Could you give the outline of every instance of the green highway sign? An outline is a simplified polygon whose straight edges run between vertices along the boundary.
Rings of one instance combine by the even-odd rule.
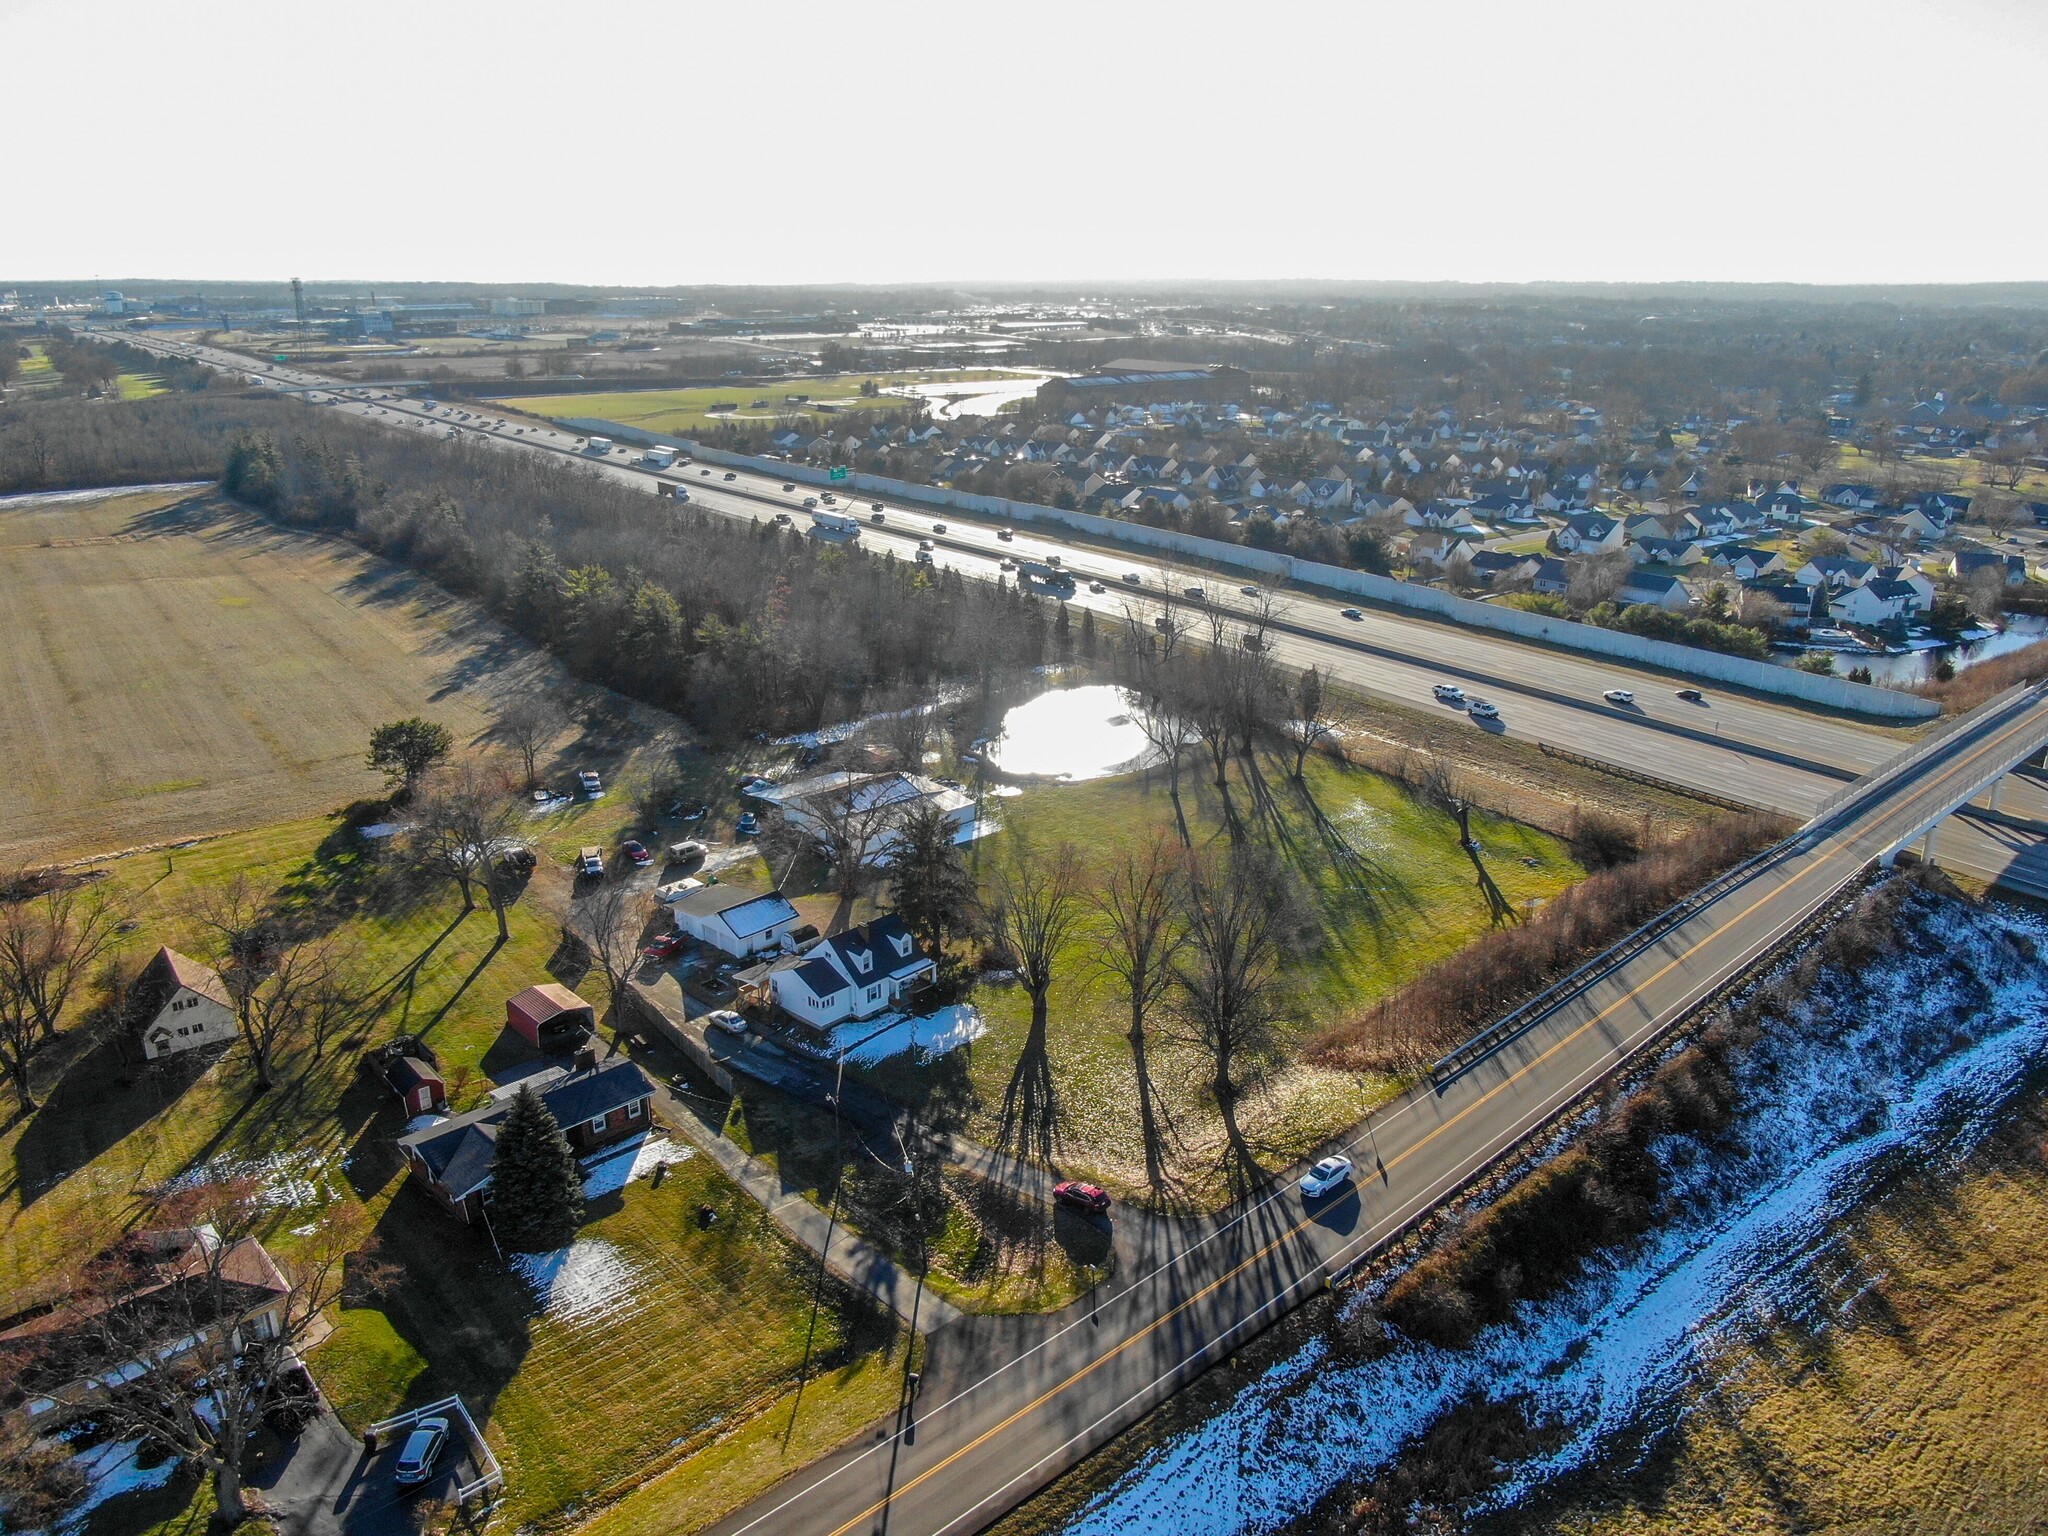
[[[829,476],[830,480],[836,482],[848,480],[849,471],[845,466],[831,468]]]
[[[274,361],[278,363],[284,363],[289,360],[287,354],[274,354]]]

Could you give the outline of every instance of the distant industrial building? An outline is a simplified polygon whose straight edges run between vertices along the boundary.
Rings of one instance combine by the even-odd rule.
[[[1226,364],[1207,367],[1120,358],[1089,374],[1047,380],[1037,392],[1037,401],[1053,411],[1084,410],[1109,404],[1134,404],[1175,402],[1221,403],[1246,397],[1251,376],[1244,370]]]
[[[547,301],[540,299],[528,299],[508,296],[489,300],[489,307],[491,315],[501,317],[528,317],[544,315],[547,310]]]

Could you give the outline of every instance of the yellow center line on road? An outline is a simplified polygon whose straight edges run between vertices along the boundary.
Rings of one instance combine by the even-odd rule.
[[[1023,1419],[1252,1267],[1316,1222],[1314,1217],[1305,1217],[1226,1272],[1001,1421],[833,1530],[829,1536],[844,1536],[907,1494]],[[1825,854],[1782,886],[1762,896],[1728,922],[1722,924],[1508,1077],[1403,1151],[1385,1166],[1390,1170],[1424,1148],[1603,1022],[1720,936],[1815,873],[1845,855],[1839,850]]]

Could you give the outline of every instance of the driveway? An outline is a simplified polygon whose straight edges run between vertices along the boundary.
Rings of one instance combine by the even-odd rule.
[[[365,1455],[360,1441],[329,1411],[313,1421],[279,1455],[264,1463],[249,1480],[276,1514],[278,1529],[287,1536],[331,1536],[338,1531],[351,1536],[413,1536],[420,1528],[419,1509],[435,1501],[452,1498],[455,1488],[479,1475],[458,1423],[433,1481],[402,1496],[391,1478],[400,1446],[395,1442],[373,1455]]]

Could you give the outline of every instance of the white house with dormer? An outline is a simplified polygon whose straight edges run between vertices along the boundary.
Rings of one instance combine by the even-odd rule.
[[[195,1049],[230,1043],[236,1038],[237,1022],[232,998],[221,976],[211,968],[164,946],[147,965],[131,991],[143,1057],[154,1061]]]
[[[759,997],[764,989],[775,1005],[798,1020],[822,1030],[846,1021],[867,1019],[887,1011],[930,984],[937,976],[937,964],[920,950],[902,918],[889,913],[866,924],[814,942],[800,954],[776,963],[759,974],[738,978]]]

